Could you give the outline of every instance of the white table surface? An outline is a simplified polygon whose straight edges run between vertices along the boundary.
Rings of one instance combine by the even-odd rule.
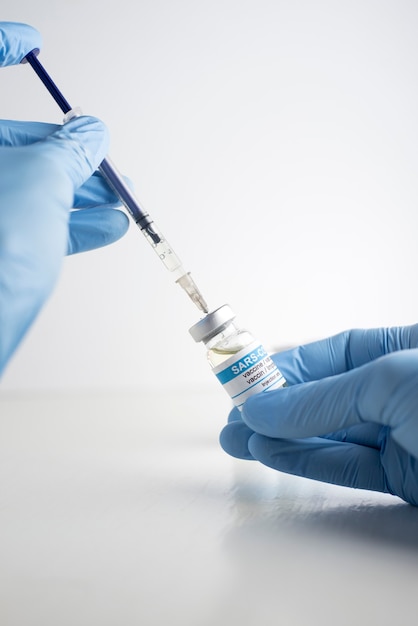
[[[192,626],[273,624],[286,626],[371,625],[416,624],[418,619],[418,511],[395,497],[329,486],[280,474],[262,466],[229,458],[218,446],[217,437],[227,411],[227,399],[213,390],[156,394],[123,393],[0,394],[0,626],[178,626]]]

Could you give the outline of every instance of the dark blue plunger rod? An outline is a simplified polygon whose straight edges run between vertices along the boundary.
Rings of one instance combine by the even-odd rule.
[[[142,208],[121,175],[108,158],[104,158],[98,169],[127,209],[138,226],[141,230],[146,229],[147,233],[156,244],[160,242],[160,237],[153,229],[151,225],[153,221],[148,214]],[[35,49],[28,53],[24,59],[29,63],[38,76],[63,112],[65,114],[72,110],[72,108],[38,59],[39,50]]]

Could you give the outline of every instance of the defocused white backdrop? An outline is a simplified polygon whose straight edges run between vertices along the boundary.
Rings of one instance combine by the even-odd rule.
[[[111,158],[134,183],[137,194],[200,285],[212,308],[227,302],[238,312],[240,321],[272,348],[311,340],[355,326],[401,325],[416,322],[418,314],[416,229],[417,225],[418,95],[416,74],[418,5],[411,0],[209,0],[144,0],[140,1],[58,0],[2,0],[1,20],[28,22],[42,32],[44,43],[40,58],[69,101],[106,121],[111,133]],[[150,249],[134,225],[125,238],[110,248],[66,259],[59,285],[3,376],[2,389],[119,388],[151,388],[204,384],[211,378],[202,347],[194,344],[187,330],[200,317]],[[61,113],[28,65],[0,70],[1,117],[61,122]]]

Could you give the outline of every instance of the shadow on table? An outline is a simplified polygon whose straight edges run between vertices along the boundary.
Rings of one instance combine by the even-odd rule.
[[[282,475],[269,484],[261,482],[257,484],[238,479],[231,497],[236,528],[257,530],[269,536],[281,536],[291,533],[304,537],[333,539],[364,542],[368,545],[391,547],[418,553],[418,507],[414,507],[391,495],[351,490],[309,481],[300,482],[294,477],[287,477]]]
[[[365,504],[347,507],[341,506],[331,510],[324,510],[312,512],[299,518],[296,514],[292,519],[292,528],[297,531],[312,531],[329,535],[365,541],[369,544],[379,544],[406,549],[410,551],[418,552],[418,508],[400,502],[393,505]]]

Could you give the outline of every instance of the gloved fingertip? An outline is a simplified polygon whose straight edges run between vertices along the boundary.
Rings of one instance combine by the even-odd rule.
[[[69,233],[69,237],[67,253],[68,255],[87,251],[103,247],[115,242],[125,235],[129,227],[129,220],[126,214],[122,211],[115,209],[101,209],[96,208],[70,212]]]
[[[269,464],[266,461],[266,457],[269,456],[266,452],[266,443],[268,442],[268,438],[262,435],[256,433],[248,440],[248,445],[249,453],[256,459],[265,464]]]
[[[254,460],[248,449],[248,442],[253,433],[246,425],[235,421],[226,425],[221,432],[219,437],[219,441],[222,448],[226,453],[233,457],[245,460]]]
[[[106,234],[107,236],[107,244],[113,243],[121,238],[125,235],[129,228],[130,223],[127,215],[122,211],[115,209],[103,209],[108,214],[109,220],[109,229]]]
[[[26,23],[10,22],[2,22],[0,24],[0,66],[7,66],[21,63],[25,56],[30,52],[35,49],[39,50],[42,46],[42,39],[40,33],[34,28]]]
[[[228,423],[237,422],[242,422],[241,413],[237,407],[234,407],[230,412],[228,418]]]

